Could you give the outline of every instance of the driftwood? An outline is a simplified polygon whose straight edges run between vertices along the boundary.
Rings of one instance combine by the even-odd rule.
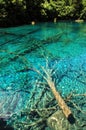
[[[64,114],[70,123],[74,123],[75,121],[75,120],[72,113],[70,109],[67,105],[63,99],[60,95],[58,91],[56,91],[55,86],[52,80],[48,79],[47,81],[54,95],[56,100],[57,100],[58,104],[62,110]]]
[[[35,70],[35,71],[41,75],[42,76],[44,76],[43,77],[47,82],[55,98],[58,103],[59,107],[63,110],[62,111],[64,114],[67,120],[72,124],[76,123],[75,122],[75,119],[70,109],[67,105],[64,100],[60,95],[58,91],[56,90],[54,82],[52,80],[51,75],[51,71],[49,69],[47,70],[42,67],[42,69],[46,76],[42,75],[40,72],[41,71]]]
[[[78,23],[83,23],[85,21],[82,19],[78,19],[74,21]]]

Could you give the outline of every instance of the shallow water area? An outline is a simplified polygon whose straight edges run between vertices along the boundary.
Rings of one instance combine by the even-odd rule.
[[[4,28],[0,28],[0,103],[1,101],[0,110],[0,118],[10,121],[8,122],[13,125],[16,130],[21,128],[21,130],[28,129],[21,125],[18,126],[18,122],[30,120],[31,118],[27,119],[26,115],[20,116],[22,111],[33,109],[47,108],[56,105],[55,99],[52,104],[52,97],[54,98],[46,82],[43,78],[43,75],[46,76],[42,68],[43,66],[47,71],[52,72],[51,75],[52,79],[55,83],[56,89],[59,91],[63,98],[67,97],[68,95],[73,94],[72,100],[86,115],[86,23],[81,23],[69,22],[65,22],[49,23],[41,23],[34,25],[27,25],[18,27]],[[83,125],[82,130],[85,130],[86,126],[86,118],[84,114],[84,117],[81,110],[79,115]],[[69,105],[76,116],[79,111],[80,110],[76,110],[73,106],[71,108],[71,101]],[[18,121],[15,122],[14,114]],[[73,95],[82,95],[78,97]],[[40,130],[40,127],[35,129]],[[37,70],[41,72],[38,74]],[[46,100],[48,95],[48,101]],[[50,104],[49,102],[50,99]],[[78,100],[78,105],[77,103]]]

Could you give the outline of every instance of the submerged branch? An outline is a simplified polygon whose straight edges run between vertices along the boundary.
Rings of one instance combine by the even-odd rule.
[[[70,109],[67,105],[64,100],[60,95],[58,91],[56,90],[54,82],[52,81],[51,72],[51,70],[50,72],[48,68],[48,72],[44,67],[41,67],[46,76],[46,78],[43,74],[44,81],[45,79],[48,84],[55,98],[58,103],[58,104],[62,110],[64,114],[68,120],[71,124],[74,123],[75,123],[75,119]],[[41,75],[42,75],[41,72],[36,70],[37,73]]]

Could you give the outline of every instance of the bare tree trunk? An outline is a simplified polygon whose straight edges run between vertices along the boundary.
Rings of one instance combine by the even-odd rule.
[[[71,124],[75,123],[75,119],[70,109],[67,105],[63,99],[60,95],[58,91],[56,90],[54,82],[52,80],[51,76],[51,72],[48,71],[42,67],[42,70],[45,72],[46,76],[47,77],[43,76],[44,78],[47,82],[55,98],[58,103],[58,104],[62,110],[64,114],[67,119]]]
[[[69,124],[74,124],[75,123],[75,119],[70,109],[67,105],[64,100],[60,95],[58,91],[56,90],[54,82],[52,80],[51,73],[52,71],[47,68],[46,70],[45,68],[41,66],[42,69],[45,74],[46,75],[42,75],[42,73],[38,70],[34,70],[39,74],[45,79],[49,86],[55,98],[58,103],[59,106],[64,114],[63,114],[66,120]],[[54,130],[62,130],[60,129],[54,129],[55,126],[58,126],[57,121],[60,120],[58,121],[62,120],[57,117],[57,116],[53,119],[57,120],[55,123],[54,128],[51,124],[52,124],[52,120],[48,121],[50,122],[51,129],[52,127],[53,129]]]
[[[64,114],[70,123],[76,122],[75,121],[73,115],[70,109],[60,95],[58,91],[56,91],[54,83],[52,80],[47,80],[48,84],[49,85],[51,89],[53,94],[54,94],[56,101],[57,99],[58,104],[62,110]]]

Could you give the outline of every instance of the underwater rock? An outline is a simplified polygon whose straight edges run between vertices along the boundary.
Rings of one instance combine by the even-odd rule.
[[[56,112],[48,118],[47,122],[48,126],[52,129],[50,130],[73,130],[71,128],[75,129],[75,126],[70,124],[68,120],[66,118],[61,110],[60,110]]]

